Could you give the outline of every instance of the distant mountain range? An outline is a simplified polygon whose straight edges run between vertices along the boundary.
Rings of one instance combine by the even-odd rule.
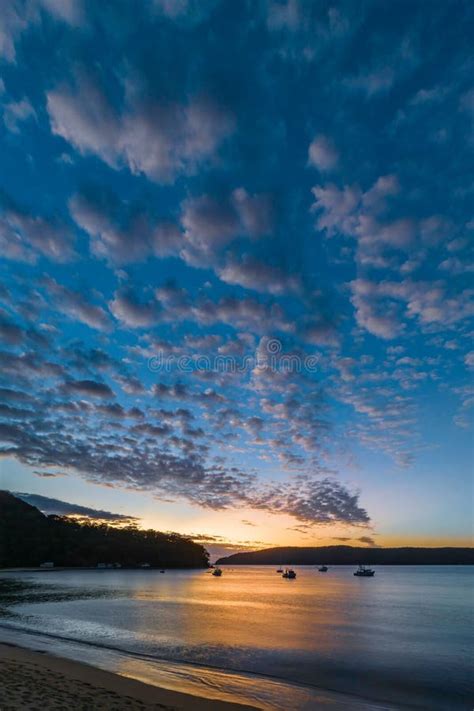
[[[0,568],[13,567],[36,567],[48,561],[62,567],[76,566],[87,567],[118,565],[125,567],[147,566],[165,568],[208,568],[208,554],[204,547],[178,534],[139,529],[132,525],[116,528],[104,523],[76,521],[60,516],[46,516],[35,507],[14,496],[9,491],[0,491]]]
[[[474,565],[474,548],[447,547],[443,548],[415,548],[411,547],[395,548],[368,548],[345,546],[328,546],[324,547],[279,547],[249,552],[243,552],[220,558],[216,563],[220,565],[317,565],[321,564],[334,565],[346,564],[383,565],[448,565],[452,564],[467,565]]]

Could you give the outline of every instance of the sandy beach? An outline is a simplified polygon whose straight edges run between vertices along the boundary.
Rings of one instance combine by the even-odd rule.
[[[150,685],[109,672],[97,669],[86,664],[58,657],[39,651],[34,651],[11,645],[0,644],[0,711],[51,709],[68,709],[73,707],[78,711],[91,711],[97,709],[112,711],[136,711],[146,709],[173,711],[241,711],[257,708],[246,705],[200,698]]]

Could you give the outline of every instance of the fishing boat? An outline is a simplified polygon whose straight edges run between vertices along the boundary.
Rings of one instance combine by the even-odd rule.
[[[283,573],[282,576],[283,578],[290,579],[294,579],[296,578],[296,574],[294,570],[290,569],[286,569]]]
[[[321,565],[318,569],[319,572],[327,572],[328,570],[328,566],[324,565]]]
[[[215,568],[212,573],[212,575],[218,577],[222,576],[222,570],[219,568]]]
[[[363,577],[373,577],[375,573],[375,571],[362,565],[359,565],[358,570],[354,572],[354,576]]]

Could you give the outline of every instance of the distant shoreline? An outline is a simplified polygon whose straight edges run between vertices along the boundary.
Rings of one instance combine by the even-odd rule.
[[[296,565],[319,565],[324,564],[329,566],[346,565],[404,565],[408,566],[419,565],[474,565],[474,547],[442,547],[432,548],[410,547],[387,548],[377,547],[372,548],[345,546],[326,546],[322,547],[278,547],[254,551],[237,553],[217,560],[216,565],[275,565],[279,566]]]

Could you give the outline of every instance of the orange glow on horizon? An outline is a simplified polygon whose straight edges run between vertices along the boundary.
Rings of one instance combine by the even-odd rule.
[[[468,536],[397,535],[380,533],[368,528],[330,524],[307,527],[290,517],[251,510],[240,511],[215,511],[197,512],[189,522],[178,521],[173,517],[158,520],[146,517],[141,520],[141,527],[172,531],[191,537],[206,547],[214,545],[228,548],[229,553],[249,550],[259,550],[272,547],[289,546],[308,547],[346,545],[356,547],[373,546],[359,539],[369,537],[377,547],[473,547],[474,541]]]

